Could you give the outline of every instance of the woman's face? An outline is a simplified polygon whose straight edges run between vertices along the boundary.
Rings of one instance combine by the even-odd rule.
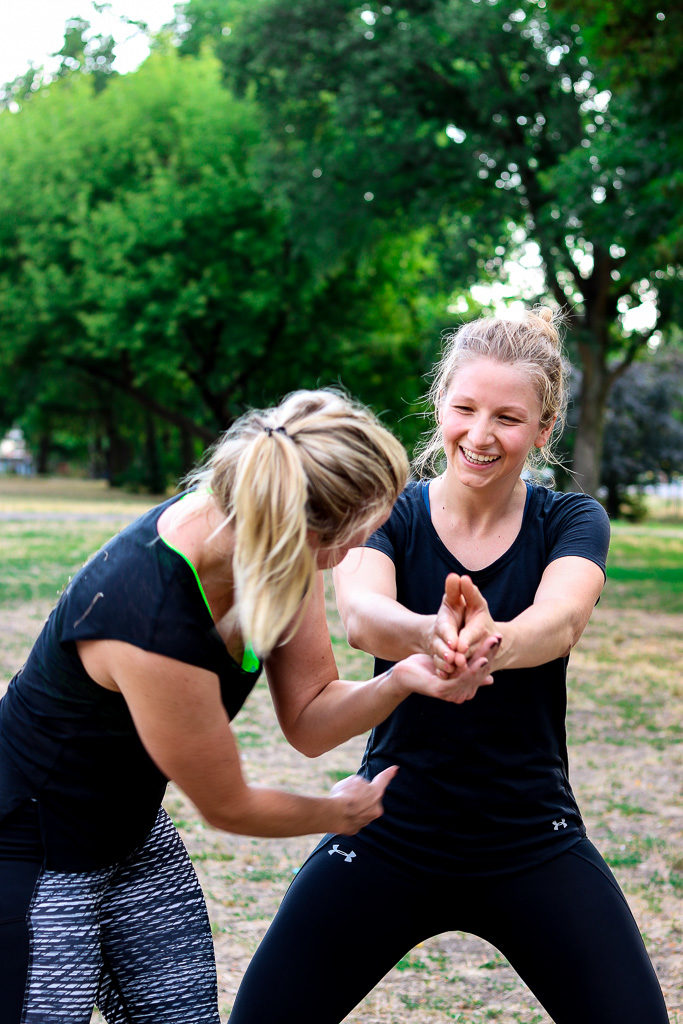
[[[439,417],[449,468],[454,470],[461,482],[470,487],[482,487],[503,479],[519,476],[529,452],[534,446],[542,447],[550,435],[553,424],[540,428],[541,405],[536,390],[524,368],[485,357],[481,357],[466,362],[454,375],[439,407]]]

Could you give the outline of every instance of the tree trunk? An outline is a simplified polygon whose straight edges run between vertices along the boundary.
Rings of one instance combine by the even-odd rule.
[[[131,459],[131,448],[129,442],[120,435],[110,409],[105,415],[105,431],[107,439],[106,458],[106,473],[110,487],[121,485],[125,473],[129,467]]]
[[[604,426],[607,398],[611,383],[611,378],[602,349],[588,345],[580,345],[582,380],[579,402],[579,420],[575,440],[571,490],[595,495],[599,486],[603,444]]]
[[[582,374],[582,380],[579,401],[579,420],[575,439],[572,490],[595,495],[600,484],[605,414],[608,394],[614,378],[608,363],[610,347],[609,324],[617,309],[610,295],[610,257],[603,247],[596,245],[594,251],[594,269],[584,287],[585,317],[578,344]]]
[[[608,516],[612,519],[618,518],[620,510],[621,500],[622,496],[621,491],[617,483],[612,481],[607,484],[607,492],[605,505]]]
[[[158,495],[163,492],[165,484],[161,462],[155,421],[153,415],[147,411],[145,418],[145,485],[149,493]]]
[[[36,465],[36,471],[38,475],[47,475],[49,471],[49,459],[51,448],[51,437],[49,431],[45,430],[40,433],[37,450]]]

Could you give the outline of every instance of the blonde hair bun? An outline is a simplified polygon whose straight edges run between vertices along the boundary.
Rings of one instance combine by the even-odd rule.
[[[560,331],[563,321],[562,313],[547,306],[538,306],[527,312],[527,321],[530,327],[535,328],[554,348],[561,349],[562,344]]]

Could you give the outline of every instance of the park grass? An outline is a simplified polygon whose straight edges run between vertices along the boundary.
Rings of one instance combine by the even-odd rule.
[[[54,602],[75,571],[107,540],[151,504],[150,498],[111,490],[104,481],[92,481],[57,478],[22,478],[9,476],[0,478],[0,608],[45,601]]]
[[[618,522],[613,525],[607,569],[608,581],[604,597],[611,607],[636,608],[679,614],[683,613],[683,524],[668,523],[663,525],[655,522],[632,525]]]
[[[568,731],[573,784],[591,836],[608,860],[625,890],[661,979],[673,1024],[682,1024],[680,903],[683,890],[683,856],[680,845],[680,758],[683,636],[680,600],[683,523],[615,524],[606,588],[585,635],[570,660]],[[101,488],[53,486],[29,493],[18,486],[8,495],[0,478],[0,512],[15,516],[0,522],[0,619],[3,625],[0,661],[5,681],[20,664],[58,592],[85,559],[118,528],[149,504],[149,500],[102,494]],[[549,1019],[497,950],[474,936],[453,932],[432,938],[411,951],[347,1019],[350,1024],[453,1024],[550,1024]],[[165,804],[181,831],[206,893],[216,948],[222,1020],[226,1020],[238,983],[291,878],[316,841],[311,837],[268,841],[219,833],[205,825],[184,795],[171,785]],[[252,781],[310,793],[323,793],[339,778],[356,770],[365,743],[359,737],[321,757],[309,761],[290,748],[279,731],[265,683],[260,682],[235,723],[246,773]],[[334,650],[343,676],[360,679],[371,674],[372,659],[347,647],[328,584],[328,611]],[[20,519],[20,514],[38,515],[42,510],[53,519]]]

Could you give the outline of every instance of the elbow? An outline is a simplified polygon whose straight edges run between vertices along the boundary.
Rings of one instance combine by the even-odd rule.
[[[562,657],[568,657],[571,651],[579,641],[583,633],[586,623],[577,619],[569,623],[566,632],[566,644],[563,650]]]
[[[235,826],[236,822],[233,815],[227,814],[221,809],[217,809],[204,810],[198,808],[204,821],[212,828],[222,831],[235,833],[236,829]]]
[[[252,791],[246,784],[237,788],[222,798],[205,795],[202,800],[192,799],[195,805],[206,823],[213,828],[222,831],[235,834],[250,834],[249,827],[252,816]]]
[[[230,806],[204,810],[198,808],[207,824],[216,830],[234,834],[250,834],[247,814],[239,807]]]
[[[359,650],[363,650],[363,617],[354,612],[349,612],[344,620],[347,642],[352,649]]]
[[[332,746],[322,743],[319,736],[311,735],[305,730],[290,729],[284,732],[287,740],[292,747],[309,759],[314,759],[329,751]]]

